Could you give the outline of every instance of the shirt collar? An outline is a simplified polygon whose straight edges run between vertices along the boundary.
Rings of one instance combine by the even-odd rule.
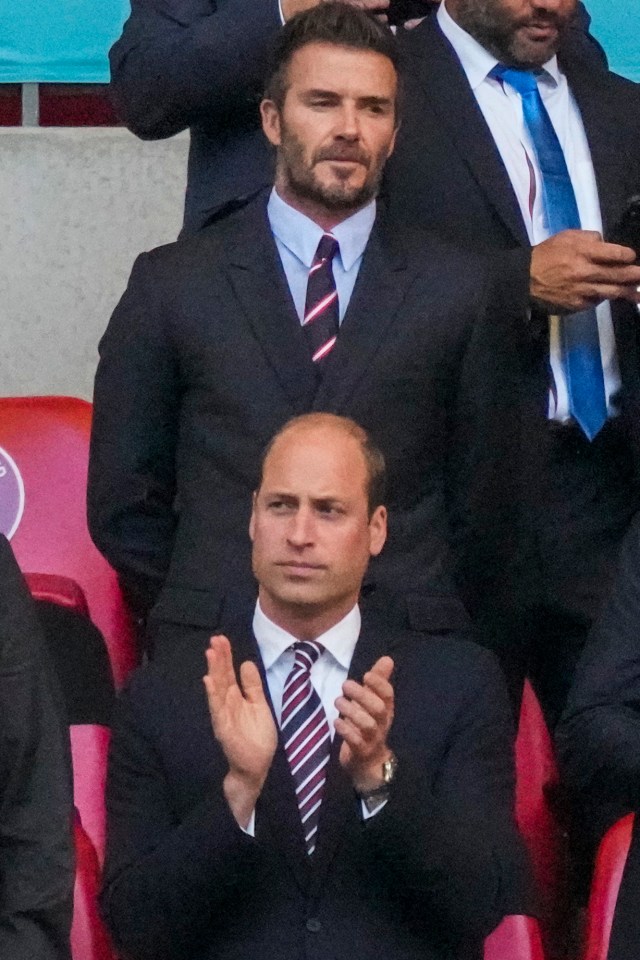
[[[361,615],[357,603],[342,620],[316,639],[334,658],[344,669],[348,671],[360,632],[361,624]],[[265,670],[268,671],[275,663],[298,639],[276,624],[265,615],[257,600],[253,621],[253,628]]]
[[[307,216],[294,208],[281,198],[274,187],[269,198],[267,212],[272,231],[278,240],[310,270],[320,240],[325,231]],[[332,229],[331,233],[339,243],[342,265],[345,271],[349,271],[362,256],[368,241],[376,215],[376,201],[372,201]]]
[[[436,14],[440,29],[451,44],[461,63],[471,87],[474,91],[486,80],[489,73],[499,62],[495,56],[488,51],[473,37],[452,19],[446,8],[446,1],[440,3]],[[541,78],[547,81],[552,80],[555,86],[559,83],[560,71],[555,54],[542,68]]]

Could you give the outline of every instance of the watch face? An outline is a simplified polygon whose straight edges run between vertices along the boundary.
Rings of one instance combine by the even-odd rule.
[[[383,763],[383,768],[382,773],[385,784],[389,784],[392,782],[397,766],[397,758],[393,757]]]

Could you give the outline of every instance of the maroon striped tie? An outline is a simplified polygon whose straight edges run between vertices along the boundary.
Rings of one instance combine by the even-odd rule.
[[[313,362],[318,364],[328,356],[335,344],[339,326],[339,304],[332,266],[333,259],[340,248],[338,242],[331,234],[324,234],[319,243],[309,274],[307,288],[303,326],[310,348]]]
[[[285,745],[285,751],[295,786],[296,796],[304,832],[306,848],[309,855],[314,853],[320,810],[326,779],[326,770],[329,759],[331,743],[329,726],[323,705],[311,682],[310,674],[311,668],[325,648],[315,641],[296,642],[292,647],[296,659],[284,685],[281,719],[281,729]]]

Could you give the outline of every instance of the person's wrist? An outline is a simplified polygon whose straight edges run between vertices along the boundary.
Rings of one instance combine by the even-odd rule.
[[[225,777],[223,783],[223,792],[228,805],[236,821],[242,829],[246,829],[259,797],[266,778],[230,770]]]
[[[382,793],[389,788],[397,762],[394,755],[390,749],[386,748],[380,755],[353,773],[352,778],[353,787],[357,795],[361,797],[369,796],[378,792]]]

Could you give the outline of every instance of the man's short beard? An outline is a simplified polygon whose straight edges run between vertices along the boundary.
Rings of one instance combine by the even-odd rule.
[[[304,158],[304,146],[282,125],[281,130],[282,142],[277,154],[277,179],[282,181],[290,192],[301,199],[306,200],[331,212],[341,213],[352,210],[356,211],[364,206],[378,194],[385,163],[380,163],[375,175],[369,178],[358,188],[350,187],[347,182],[325,186],[315,177],[314,166],[309,167]],[[372,158],[369,170],[376,166],[376,160]]]
[[[501,62],[507,65],[525,69],[541,66],[557,52],[557,43],[548,48],[540,49],[540,56],[531,56],[532,48],[523,49],[518,39],[517,32],[518,23],[514,24],[513,20],[497,6],[496,0],[457,0],[455,21]],[[559,29],[558,41],[566,24],[560,24],[553,15],[547,15],[544,20],[555,22]]]

